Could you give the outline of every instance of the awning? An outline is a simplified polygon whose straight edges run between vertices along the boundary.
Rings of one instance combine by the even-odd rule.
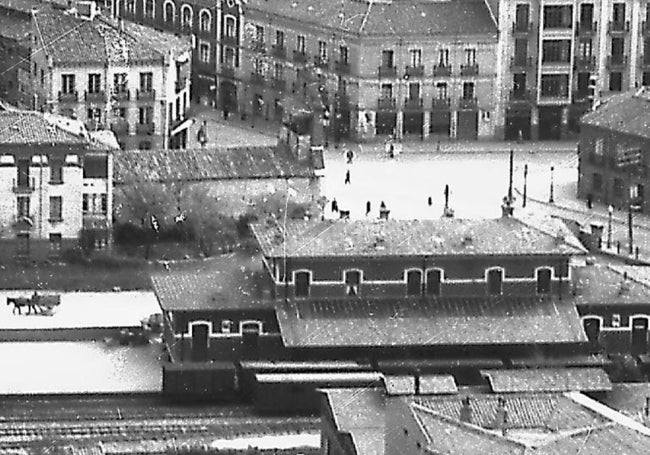
[[[573,391],[588,392],[608,391],[612,390],[612,385],[606,373],[600,368],[538,368],[534,369],[508,370],[481,370],[481,375],[487,378],[493,393],[550,392],[569,392]]]
[[[194,120],[192,119],[186,119],[178,125],[178,126],[171,130],[170,135],[172,136],[176,134],[177,134],[183,130],[188,128],[193,124]]]

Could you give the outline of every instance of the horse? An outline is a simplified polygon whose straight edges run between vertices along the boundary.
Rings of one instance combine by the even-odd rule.
[[[14,305],[12,312],[13,315],[18,309],[18,314],[22,316],[22,308],[27,306],[28,310],[28,315],[32,313],[32,309],[36,315],[38,311],[32,299],[24,297],[7,297],[7,305]]]

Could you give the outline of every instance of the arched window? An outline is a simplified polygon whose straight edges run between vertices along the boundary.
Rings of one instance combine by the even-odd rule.
[[[537,275],[536,280],[537,278],[536,292],[539,294],[549,294],[551,291],[551,284],[552,270],[546,267],[544,268],[537,269]]]
[[[155,4],[154,0],[144,0],[144,16],[148,18],[154,18],[155,14]]]
[[[406,275],[407,279],[407,287],[406,292],[407,296],[416,296],[421,295],[422,289],[422,272],[419,270],[408,270]]]
[[[229,47],[224,47],[224,63],[227,67],[232,68],[236,67],[235,66],[235,51],[233,48]]]
[[[164,21],[167,23],[173,23],[175,20],[175,6],[173,2],[169,1],[165,3],[164,12]]]
[[[192,21],[193,11],[190,5],[183,5],[183,6],[181,10],[181,26],[191,28],[192,26]]]
[[[295,272],[295,297],[309,297],[309,292],[311,277],[309,272],[305,271]]]
[[[427,295],[437,296],[441,294],[442,271],[439,269],[429,269],[426,274],[426,291]]]
[[[126,5],[126,9],[129,14],[135,14],[135,0],[127,0]]]
[[[236,21],[234,16],[226,16],[225,19],[225,34],[226,36],[231,38],[235,38],[236,32]]]
[[[200,31],[205,32],[209,32],[211,29],[211,15],[209,11],[207,10],[203,10],[200,12],[199,23],[200,27]]]
[[[503,269],[499,268],[494,268],[487,271],[487,291],[489,295],[501,295],[503,290],[502,288],[503,282]]]

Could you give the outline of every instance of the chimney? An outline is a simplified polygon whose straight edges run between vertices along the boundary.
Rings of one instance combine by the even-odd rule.
[[[472,423],[472,417],[471,398],[468,396],[463,399],[460,414],[460,420],[463,422],[468,423]]]

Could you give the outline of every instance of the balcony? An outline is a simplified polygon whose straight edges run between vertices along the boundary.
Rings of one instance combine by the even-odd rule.
[[[155,125],[152,123],[137,123],[136,126],[136,134],[139,135],[150,135],[154,133],[155,129]]]
[[[451,65],[434,65],[433,70],[433,77],[450,77],[451,75]]]
[[[539,103],[543,104],[554,105],[561,105],[569,103],[569,93],[567,89],[566,91],[562,92],[555,91],[540,92]]]
[[[542,67],[548,69],[553,69],[553,68],[566,70],[570,65],[570,61],[568,60],[564,61],[558,60],[542,60]]]
[[[643,21],[642,24],[641,28],[642,30],[642,35],[645,36],[650,36],[650,23],[646,22],[648,21]]]
[[[473,110],[477,109],[478,105],[478,101],[476,97],[460,97],[459,99],[459,103],[458,107],[459,109],[468,110]]]
[[[406,66],[405,72],[405,76],[409,78],[416,77],[416,78],[420,78],[424,76],[424,68],[423,64],[418,66]]]
[[[582,37],[586,37],[591,36],[595,34],[597,30],[597,21],[587,22],[576,22],[576,35]]]
[[[577,70],[582,71],[593,71],[596,66],[596,59],[595,55],[586,56],[580,55],[575,57],[575,66]]]
[[[29,178],[25,179],[13,179],[12,185],[12,189],[14,193],[19,194],[28,194],[32,193],[35,189],[35,178]]]
[[[103,91],[92,92],[86,91],[85,94],[85,101],[88,102],[98,103],[102,103],[106,101],[106,93]]]
[[[130,92],[129,90],[124,88],[119,88],[121,89],[112,92],[112,99],[116,101],[129,101],[130,99]]]
[[[390,110],[395,110],[396,105],[396,101],[395,98],[391,97],[382,97],[378,99],[378,110],[385,110],[383,111]]]
[[[624,69],[627,64],[627,55],[611,55],[607,57],[607,67],[610,69]]]
[[[237,36],[233,36],[223,35],[221,37],[221,44],[228,46],[235,47],[238,45],[238,40]]]
[[[256,85],[264,85],[265,83],[265,79],[263,75],[259,73],[253,72],[252,72],[250,76],[250,80],[251,84]]]
[[[271,49],[271,55],[278,58],[283,58],[283,60],[286,56],[286,48],[282,45],[273,45]]]
[[[521,89],[510,89],[510,95],[509,99],[511,103],[533,103],[535,100],[535,93],[533,90]]]
[[[397,73],[396,71],[396,67],[394,66],[379,66],[378,69],[378,77],[381,78],[395,78]]]
[[[479,65],[476,63],[473,63],[469,64],[461,64],[460,68],[460,72],[461,76],[469,76],[478,75],[479,71]]]
[[[58,101],[61,103],[74,103],[78,102],[78,93],[77,91],[67,92],[63,92],[59,91],[58,96]]]
[[[193,30],[192,24],[190,23],[184,23],[186,24],[182,24],[180,27],[181,34],[188,35],[192,34]]]
[[[629,32],[630,25],[630,21],[610,21],[608,30],[610,34],[619,34]]]
[[[532,22],[513,22],[512,27],[512,35],[515,36],[520,36],[528,34],[532,32],[533,26]]]
[[[418,111],[423,109],[423,99],[421,98],[416,98],[406,97],[404,103],[404,110],[413,111]]]
[[[137,96],[137,100],[142,101],[151,101],[155,100],[155,90],[149,89],[151,90],[143,90],[138,89],[136,92]]]
[[[266,53],[266,44],[262,41],[258,41],[256,40],[251,43],[251,50],[258,53]]]
[[[568,21],[564,21],[566,22],[552,23],[550,24],[544,23],[543,28],[544,31],[554,32],[562,32],[571,31],[572,29],[572,22]]]
[[[34,224],[34,214],[26,213],[19,213],[14,216],[13,228],[20,231],[26,231],[32,229]]]
[[[285,80],[280,78],[273,78],[271,81],[272,88],[275,90],[280,91],[285,91],[287,86],[287,84]]]
[[[110,128],[115,134],[115,135],[119,136],[128,135],[129,133],[129,125],[127,121],[125,120],[120,120],[115,122],[111,123]]]
[[[519,58],[512,56],[510,63],[510,70],[513,72],[524,72],[529,70],[533,68],[534,62],[533,57],[527,57]]]
[[[319,68],[326,69],[328,69],[329,65],[329,63],[328,58],[317,55],[313,57],[313,59],[314,65]]]
[[[345,61],[336,61],[335,64],[335,71],[340,74],[350,74],[350,66],[349,62]]]
[[[450,109],[450,98],[448,97],[438,97],[432,99],[432,110],[438,110],[436,111],[444,110],[446,110],[445,111]]]
[[[233,79],[235,78],[235,70],[234,66],[230,66],[226,64],[224,64],[219,67],[219,72],[222,77]]]
[[[293,53],[293,61],[297,63],[306,63],[307,61],[307,57],[306,53],[298,50],[294,50]]]

